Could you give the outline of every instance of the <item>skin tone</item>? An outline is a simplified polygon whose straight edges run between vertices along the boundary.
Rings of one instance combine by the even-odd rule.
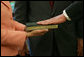
[[[37,22],[37,24],[45,25],[52,24],[58,24],[66,22],[66,17],[62,14],[60,15],[59,15],[55,17],[51,18],[47,20]]]
[[[38,36],[44,35],[47,31],[48,33],[48,29],[44,29],[42,30],[35,30],[27,33],[27,37]]]

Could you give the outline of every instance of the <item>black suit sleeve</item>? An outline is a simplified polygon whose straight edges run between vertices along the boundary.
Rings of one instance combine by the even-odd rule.
[[[78,38],[83,38],[83,19],[79,20],[76,24],[76,33]]]
[[[27,1],[16,1],[15,4],[15,8],[14,12],[15,10],[14,14],[15,20],[21,23],[25,24],[27,21]]]
[[[76,34],[78,38],[83,38],[83,2],[81,1],[77,1],[73,3],[65,9],[65,10],[67,14],[71,19],[71,20],[75,22],[76,26]]]
[[[81,17],[83,17],[83,2],[81,1],[77,1],[73,3],[65,9],[65,10],[67,14],[71,19],[73,21],[77,21],[81,19]],[[82,18],[82,19],[83,19],[84,18]]]

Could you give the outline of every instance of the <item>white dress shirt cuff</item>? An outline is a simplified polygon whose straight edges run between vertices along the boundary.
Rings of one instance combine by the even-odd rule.
[[[66,12],[67,11],[63,10],[63,13],[67,20],[70,21],[71,21],[71,17],[70,19]]]

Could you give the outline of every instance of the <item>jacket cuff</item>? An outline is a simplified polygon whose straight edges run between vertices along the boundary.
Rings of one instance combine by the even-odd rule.
[[[63,13],[67,20],[70,21],[71,21],[71,19],[67,14],[65,10],[63,10]]]

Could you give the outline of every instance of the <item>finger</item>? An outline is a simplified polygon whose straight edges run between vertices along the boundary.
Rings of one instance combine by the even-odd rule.
[[[53,18],[46,20],[37,22],[37,24],[46,25],[51,24],[55,24],[56,20],[55,18]]]
[[[43,35],[47,32],[43,32],[45,33],[40,33],[39,36]]]
[[[44,32],[48,32],[48,29],[43,29],[41,30],[38,31]]]
[[[37,22],[37,24],[42,24],[43,25],[51,23],[51,20],[45,20],[43,21]]]

